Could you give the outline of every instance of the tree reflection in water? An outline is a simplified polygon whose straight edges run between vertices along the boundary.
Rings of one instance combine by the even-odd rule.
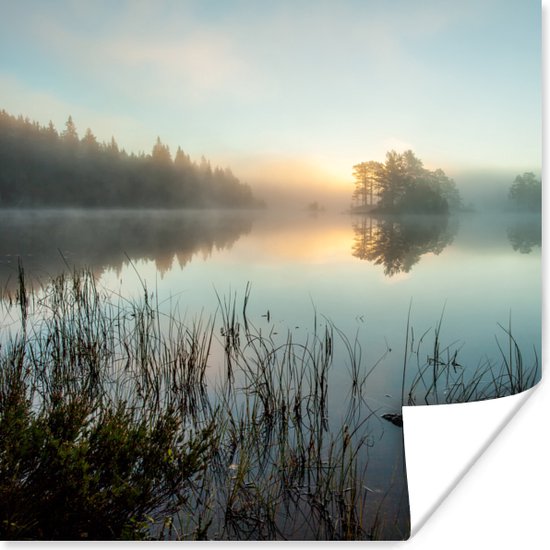
[[[385,275],[390,277],[401,272],[407,273],[420,260],[421,256],[428,253],[439,254],[452,242],[457,230],[457,222],[447,216],[405,217],[381,217],[365,216],[355,220],[352,224],[354,232],[354,241],[352,249],[352,255],[362,260],[366,260],[377,265],[383,265]]]
[[[519,221],[507,227],[507,232],[508,238],[512,246],[513,250],[525,254],[531,253],[534,247],[541,247],[541,220],[540,216],[539,216]]]
[[[110,268],[118,273],[128,261],[153,261],[161,277],[176,261],[182,269],[197,253],[207,258],[215,251],[230,248],[241,236],[251,232],[254,213],[245,211],[115,210],[14,210],[4,212],[0,220],[0,280],[7,291],[16,287],[18,258],[22,261],[25,270],[31,279],[52,276],[66,270],[67,264],[72,268],[88,268],[98,276]]]

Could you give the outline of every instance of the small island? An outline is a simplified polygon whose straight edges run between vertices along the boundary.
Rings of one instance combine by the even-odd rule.
[[[446,214],[462,209],[462,201],[455,183],[441,169],[429,170],[424,167],[422,162],[410,149],[400,154],[393,150],[388,152],[384,163],[375,161],[361,162],[353,167],[355,186],[352,197],[351,214]]]

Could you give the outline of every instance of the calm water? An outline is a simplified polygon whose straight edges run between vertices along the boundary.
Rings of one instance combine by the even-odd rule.
[[[14,285],[18,255],[32,279],[39,281],[66,269],[66,265],[91,268],[108,288],[119,290],[125,295],[141,295],[141,279],[166,307],[177,307],[183,316],[215,311],[218,301],[217,294],[243,296],[248,281],[252,287],[249,315],[256,323],[264,323],[269,309],[269,328],[282,334],[291,329],[298,334],[312,330],[314,313],[328,318],[352,340],[357,332],[367,362],[374,362],[391,348],[375,380],[377,394],[395,393],[395,382],[399,380],[408,308],[412,302],[411,325],[418,335],[435,326],[443,312],[442,338],[447,344],[459,340],[462,363],[476,363],[483,357],[499,357],[495,339],[503,333],[497,324],[508,326],[510,316],[513,334],[528,357],[533,347],[540,352],[541,324],[541,276],[540,217],[469,214],[455,219],[397,220],[331,215],[220,212],[212,214],[197,212],[19,212],[3,211],[0,223],[0,275],[5,288]]]
[[[483,360],[500,361],[497,340],[506,342],[502,326],[510,325],[528,365],[541,350],[541,275],[540,218],[505,215],[470,214],[448,219],[381,219],[333,214],[255,212],[110,212],[5,211],[0,222],[0,273],[5,289],[15,288],[18,256],[35,284],[72,266],[92,268],[104,286],[125,296],[140,297],[144,282],[162,308],[186,319],[215,313],[220,295],[242,299],[248,282],[252,287],[248,315],[252,323],[284,342],[290,330],[296,340],[306,341],[316,328],[330,320],[352,343],[358,339],[364,372],[374,367],[364,393],[379,417],[386,412],[400,412],[403,361],[408,310],[416,342],[427,330],[427,355],[435,326],[442,317],[441,341],[458,349],[458,362],[467,369],[475,369]],[[396,473],[402,470],[402,430],[382,420],[372,423],[373,448],[369,460],[369,490],[381,494],[393,487],[390,499],[397,510],[402,504],[402,480],[396,482]],[[332,374],[332,411],[343,418],[348,406],[350,363],[339,342]],[[213,384],[221,371],[221,358],[213,355],[210,369]]]
[[[357,336],[365,365],[372,366],[384,355],[384,359],[369,377],[368,395],[383,408],[399,409],[404,347],[408,309],[411,305],[411,326],[417,337],[434,328],[442,315],[441,343],[459,348],[458,361],[467,368],[473,368],[486,358],[497,361],[500,353],[495,338],[501,340],[505,336],[498,324],[508,327],[510,319],[513,333],[527,361],[540,351],[541,329],[541,280],[540,217],[476,214],[446,219],[381,219],[334,214],[274,213],[147,211],[69,211],[3,211],[0,223],[0,276],[6,289],[15,285],[17,261],[20,256],[27,274],[37,283],[72,266],[91,268],[108,288],[129,296],[141,296],[144,282],[164,309],[178,310],[178,315],[190,319],[202,312],[209,316],[218,308],[218,295],[243,298],[248,281],[252,289],[248,313],[253,323],[285,338],[288,331],[304,338],[314,330],[314,315],[331,320],[352,342]]]

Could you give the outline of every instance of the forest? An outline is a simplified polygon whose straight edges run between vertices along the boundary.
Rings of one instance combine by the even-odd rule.
[[[106,208],[255,208],[265,206],[262,201],[255,198],[250,187],[242,182],[227,168],[212,167],[209,161],[203,157],[196,163],[179,146],[173,158],[168,147],[158,137],[150,154],[128,153],[119,147],[114,137],[107,143],[100,143],[89,127],[81,138],[70,115],[63,131],[58,132],[52,122],[45,126],[22,116],[16,117],[1,109],[0,114],[0,207],[83,207]]]

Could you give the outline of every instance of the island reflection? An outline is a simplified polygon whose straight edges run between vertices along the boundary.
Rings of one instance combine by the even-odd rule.
[[[447,216],[376,217],[372,216],[363,216],[353,222],[354,241],[352,247],[352,256],[383,266],[385,275],[391,277],[401,272],[408,273],[421,257],[427,253],[440,254],[452,241],[458,229],[458,224]]]

